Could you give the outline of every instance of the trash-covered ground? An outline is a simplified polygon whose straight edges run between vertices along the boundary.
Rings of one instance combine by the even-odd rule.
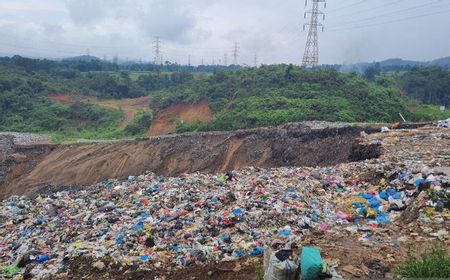
[[[412,130],[395,130],[363,137],[366,143],[381,143],[386,151],[380,159],[319,168],[294,167],[269,169],[247,168],[225,174],[207,175],[196,173],[173,178],[168,178],[149,173],[119,181],[107,180],[83,190],[70,190],[33,198],[12,196],[0,204],[0,276],[5,277],[79,279],[85,277],[96,279],[124,279],[157,277],[161,279],[256,279],[262,269],[262,256],[267,246],[292,249],[298,253],[299,247],[313,245],[319,248],[335,279],[356,277],[377,278],[392,277],[394,268],[410,253],[420,252],[435,245],[450,249],[450,130],[446,128],[428,127]]]
[[[8,136],[13,138],[14,144],[19,145],[29,145],[39,143],[47,143],[51,141],[51,138],[48,136],[41,135],[30,133],[7,132],[6,132],[0,132],[0,140],[4,137],[8,137]]]

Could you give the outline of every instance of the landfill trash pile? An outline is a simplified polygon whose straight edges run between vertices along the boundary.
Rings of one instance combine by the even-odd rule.
[[[44,142],[48,142],[52,139],[48,136],[41,135],[29,133],[8,132],[0,132],[0,139],[4,138],[5,137],[12,137],[15,145],[29,145]]]
[[[5,277],[32,277],[36,279],[65,274],[70,261],[80,256],[97,260],[91,264],[97,270],[106,270],[111,261],[123,266],[132,266],[136,269],[170,271],[193,265],[234,260],[249,256],[262,256],[266,248],[276,243],[295,247],[318,232],[332,236],[358,235],[362,245],[370,248],[379,243],[401,246],[389,238],[381,239],[376,235],[402,222],[406,213],[417,206],[415,221],[425,225],[425,233],[437,240],[448,241],[450,222],[450,175],[444,165],[450,158],[441,149],[447,149],[450,142],[449,131],[430,128],[426,130],[394,130],[375,135],[364,135],[366,143],[380,142],[386,150],[382,158],[318,168],[290,167],[267,169],[250,167],[224,174],[191,174],[169,178],[150,173],[119,180],[106,180],[81,190],[69,190],[32,198],[12,196],[0,203],[0,276]]]

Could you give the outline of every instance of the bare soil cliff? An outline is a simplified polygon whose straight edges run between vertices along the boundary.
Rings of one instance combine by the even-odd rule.
[[[367,127],[317,122],[307,123],[297,123],[276,127],[253,129],[230,132],[194,133],[153,137],[143,141],[130,141],[77,145],[38,145],[9,147],[8,155],[3,155],[7,158],[1,162],[2,181],[0,181],[0,196],[8,196],[14,194],[23,194],[32,195],[45,190],[92,184],[106,178],[122,178],[132,175],[137,175],[150,171],[158,174],[171,176],[195,172],[223,172],[248,166],[265,167],[294,166],[322,166],[380,156],[380,148],[358,146],[356,139],[362,130],[371,130]]]

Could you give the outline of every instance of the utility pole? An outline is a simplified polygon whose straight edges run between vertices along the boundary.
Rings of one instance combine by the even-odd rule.
[[[188,55],[188,66],[191,66],[191,55]]]
[[[239,47],[237,42],[235,42],[233,50],[233,64],[236,65],[238,64],[238,60],[236,59],[238,59]]]
[[[318,27],[322,27],[322,32],[324,31],[324,27],[322,23],[319,23],[319,15],[323,15],[323,20],[325,20],[325,14],[319,10],[319,3],[324,2],[324,8],[326,8],[326,0],[312,0],[313,4],[312,10],[305,12],[304,17],[305,19],[307,14],[311,14],[310,22],[303,25],[303,29],[304,31],[306,26],[309,26],[308,36],[304,53],[302,66],[307,68],[314,67],[318,66],[319,60],[319,52],[318,31]],[[305,0],[305,8],[308,4],[308,0]]]
[[[224,55],[224,66],[228,66],[228,55],[226,52]]]
[[[257,68],[258,66],[258,57],[256,52],[254,55],[254,67]]]
[[[156,37],[153,43],[153,46],[155,54],[154,59],[154,63],[157,64],[158,64],[160,61],[162,65],[161,48],[161,41],[159,37]]]

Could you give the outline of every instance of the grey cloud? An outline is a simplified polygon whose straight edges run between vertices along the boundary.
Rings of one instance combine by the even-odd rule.
[[[196,26],[196,19],[192,13],[187,8],[183,8],[179,3],[181,1],[171,0],[160,0],[152,2],[154,3],[145,10],[140,12],[138,16],[139,27],[148,37],[161,36],[164,40],[171,41],[187,41],[195,30]]]
[[[275,1],[270,0],[72,0],[0,0],[0,30],[3,45],[0,44],[0,52],[26,55],[39,53],[43,55],[82,51],[88,48],[95,54],[111,56],[117,54],[136,58],[143,57],[148,59],[152,58],[151,43],[154,36],[160,36],[163,41],[163,52],[166,58],[186,60],[187,53],[197,58],[205,57],[219,59],[226,53],[230,54],[233,43],[237,41],[241,48],[240,61],[253,61],[253,52],[258,52],[261,61],[301,63],[307,32],[302,32],[304,1],[292,0]],[[320,33],[320,55],[322,63],[336,63],[381,60],[394,56],[410,59],[430,59],[449,55],[450,43],[449,37],[442,35],[450,24],[447,1],[435,2],[425,5],[419,0],[397,1],[384,8],[386,0],[361,1],[357,0],[328,0],[324,33]],[[419,16],[428,13],[437,13],[426,17]],[[68,49],[69,45],[80,46]]]
[[[66,0],[66,4],[71,18],[76,24],[92,24],[102,20],[107,17],[110,13],[112,8],[116,7],[120,2],[116,0]]]

